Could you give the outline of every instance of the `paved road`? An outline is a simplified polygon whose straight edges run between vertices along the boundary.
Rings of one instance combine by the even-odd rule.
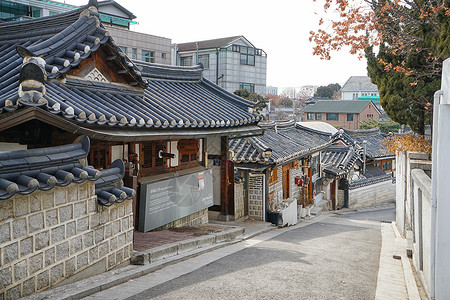
[[[380,221],[392,221],[396,211],[392,208],[372,211],[321,215],[309,223],[303,223],[299,226],[275,230],[246,241],[222,248],[167,267],[148,275],[94,295],[89,299],[248,299],[374,299],[381,243]]]

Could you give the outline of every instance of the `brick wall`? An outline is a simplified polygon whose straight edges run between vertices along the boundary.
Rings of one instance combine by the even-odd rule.
[[[98,206],[94,190],[94,183],[89,180],[81,184],[73,183],[66,187],[56,187],[49,191],[37,191],[27,196],[16,195],[7,200],[0,201],[0,299],[14,299],[28,295],[55,285],[75,275],[80,275],[95,263],[96,274],[111,269],[129,259],[132,252],[133,231],[132,206],[132,201],[117,203],[110,207],[104,207]]]
[[[263,220],[264,214],[263,207],[264,207],[263,203],[264,199],[263,191],[264,177],[263,175],[256,175],[252,174],[249,176],[248,191],[249,203],[248,214],[250,218],[257,220]]]
[[[394,183],[390,180],[370,185],[354,189],[349,190],[349,207],[353,209],[356,208],[365,208],[372,207],[391,205],[395,204],[396,192],[396,188]]]
[[[240,182],[242,183],[235,184],[234,189],[235,198],[234,196],[235,201],[234,205],[235,209],[234,214],[235,220],[239,220],[244,218],[245,214],[244,207],[244,183]]]

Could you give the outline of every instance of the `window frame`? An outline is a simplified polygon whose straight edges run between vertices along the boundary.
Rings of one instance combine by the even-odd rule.
[[[198,56],[198,63],[202,63],[204,69],[209,69],[210,67],[210,55],[208,54],[201,54],[199,55]],[[206,59],[206,63],[205,63],[202,61],[205,57]]]
[[[326,120],[329,121],[339,121],[339,113],[327,113],[326,116]],[[337,116],[336,119],[332,118],[332,116]]]
[[[251,93],[255,93],[255,84],[253,83],[248,83],[240,82],[239,87],[239,89],[244,89],[250,92]]]
[[[307,120],[314,120],[315,113],[307,113]]]
[[[352,113],[347,113],[347,121],[354,121],[354,114]]]
[[[315,113],[315,120],[322,120],[322,113]]]
[[[150,50],[147,50],[143,49],[142,51],[141,49],[142,61],[147,62],[154,63],[155,61],[155,52]],[[146,53],[148,54],[143,54]]]
[[[193,56],[184,56],[180,57],[180,66],[192,66],[193,62]],[[190,61],[190,64],[186,64],[185,61]]]

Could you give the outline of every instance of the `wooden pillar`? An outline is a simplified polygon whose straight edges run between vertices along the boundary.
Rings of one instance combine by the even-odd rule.
[[[221,215],[223,216],[234,215],[234,166],[232,162],[228,160],[228,149],[229,145],[227,136],[221,136],[221,174],[220,172],[221,179]]]

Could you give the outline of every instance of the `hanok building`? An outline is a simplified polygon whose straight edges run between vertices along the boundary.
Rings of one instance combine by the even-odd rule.
[[[240,175],[244,180],[244,215],[257,220],[269,220],[278,225],[297,224],[297,205],[310,206],[318,203],[322,200],[321,185],[321,163],[320,152],[332,143],[330,139],[331,134],[307,128],[290,121],[273,121],[259,125],[266,130],[262,136],[234,139],[230,143],[230,150],[234,152],[233,161]]]
[[[228,137],[244,136],[263,132],[256,124],[261,118],[251,110],[255,104],[231,94],[204,78],[200,66],[186,67],[167,66],[145,63],[137,65],[122,52],[101,23],[95,1],[91,1],[87,7],[62,14],[34,19],[29,21],[0,24],[0,140],[11,148],[25,146],[29,149],[67,144],[83,134],[91,138],[90,164],[99,169],[108,168],[115,159],[120,158],[127,162],[128,173],[140,191],[134,208],[138,219],[135,224],[144,232],[161,226],[175,226],[208,222],[208,206],[219,205],[222,214],[228,215],[233,202],[233,197],[226,188],[233,183],[233,170],[227,168],[228,146]]]
[[[338,202],[342,205],[355,208],[361,205],[367,206],[382,205],[392,202],[395,197],[395,186],[392,182],[392,177],[395,170],[395,156],[383,144],[383,140],[389,135],[381,133],[379,128],[365,130],[354,130],[342,129],[332,136],[334,146],[338,146],[346,148],[351,147],[361,156],[361,163],[354,164],[354,169],[350,172],[348,177],[340,181],[339,188],[339,198]]]
[[[244,89],[265,96],[266,94],[266,82],[267,54],[261,49],[257,48],[248,40],[243,35],[223,38],[194,42],[174,44],[174,52],[173,57],[175,65],[188,66],[194,65],[201,63],[205,69],[204,74],[205,78],[215,83],[231,93],[239,89]]]
[[[381,113],[380,111],[372,101],[351,101],[329,100],[321,100],[313,104],[307,106],[304,110],[304,119],[306,122],[313,121],[320,121],[328,123],[336,127],[340,127],[353,130],[359,129],[359,121],[368,121],[372,119],[379,120]]]

